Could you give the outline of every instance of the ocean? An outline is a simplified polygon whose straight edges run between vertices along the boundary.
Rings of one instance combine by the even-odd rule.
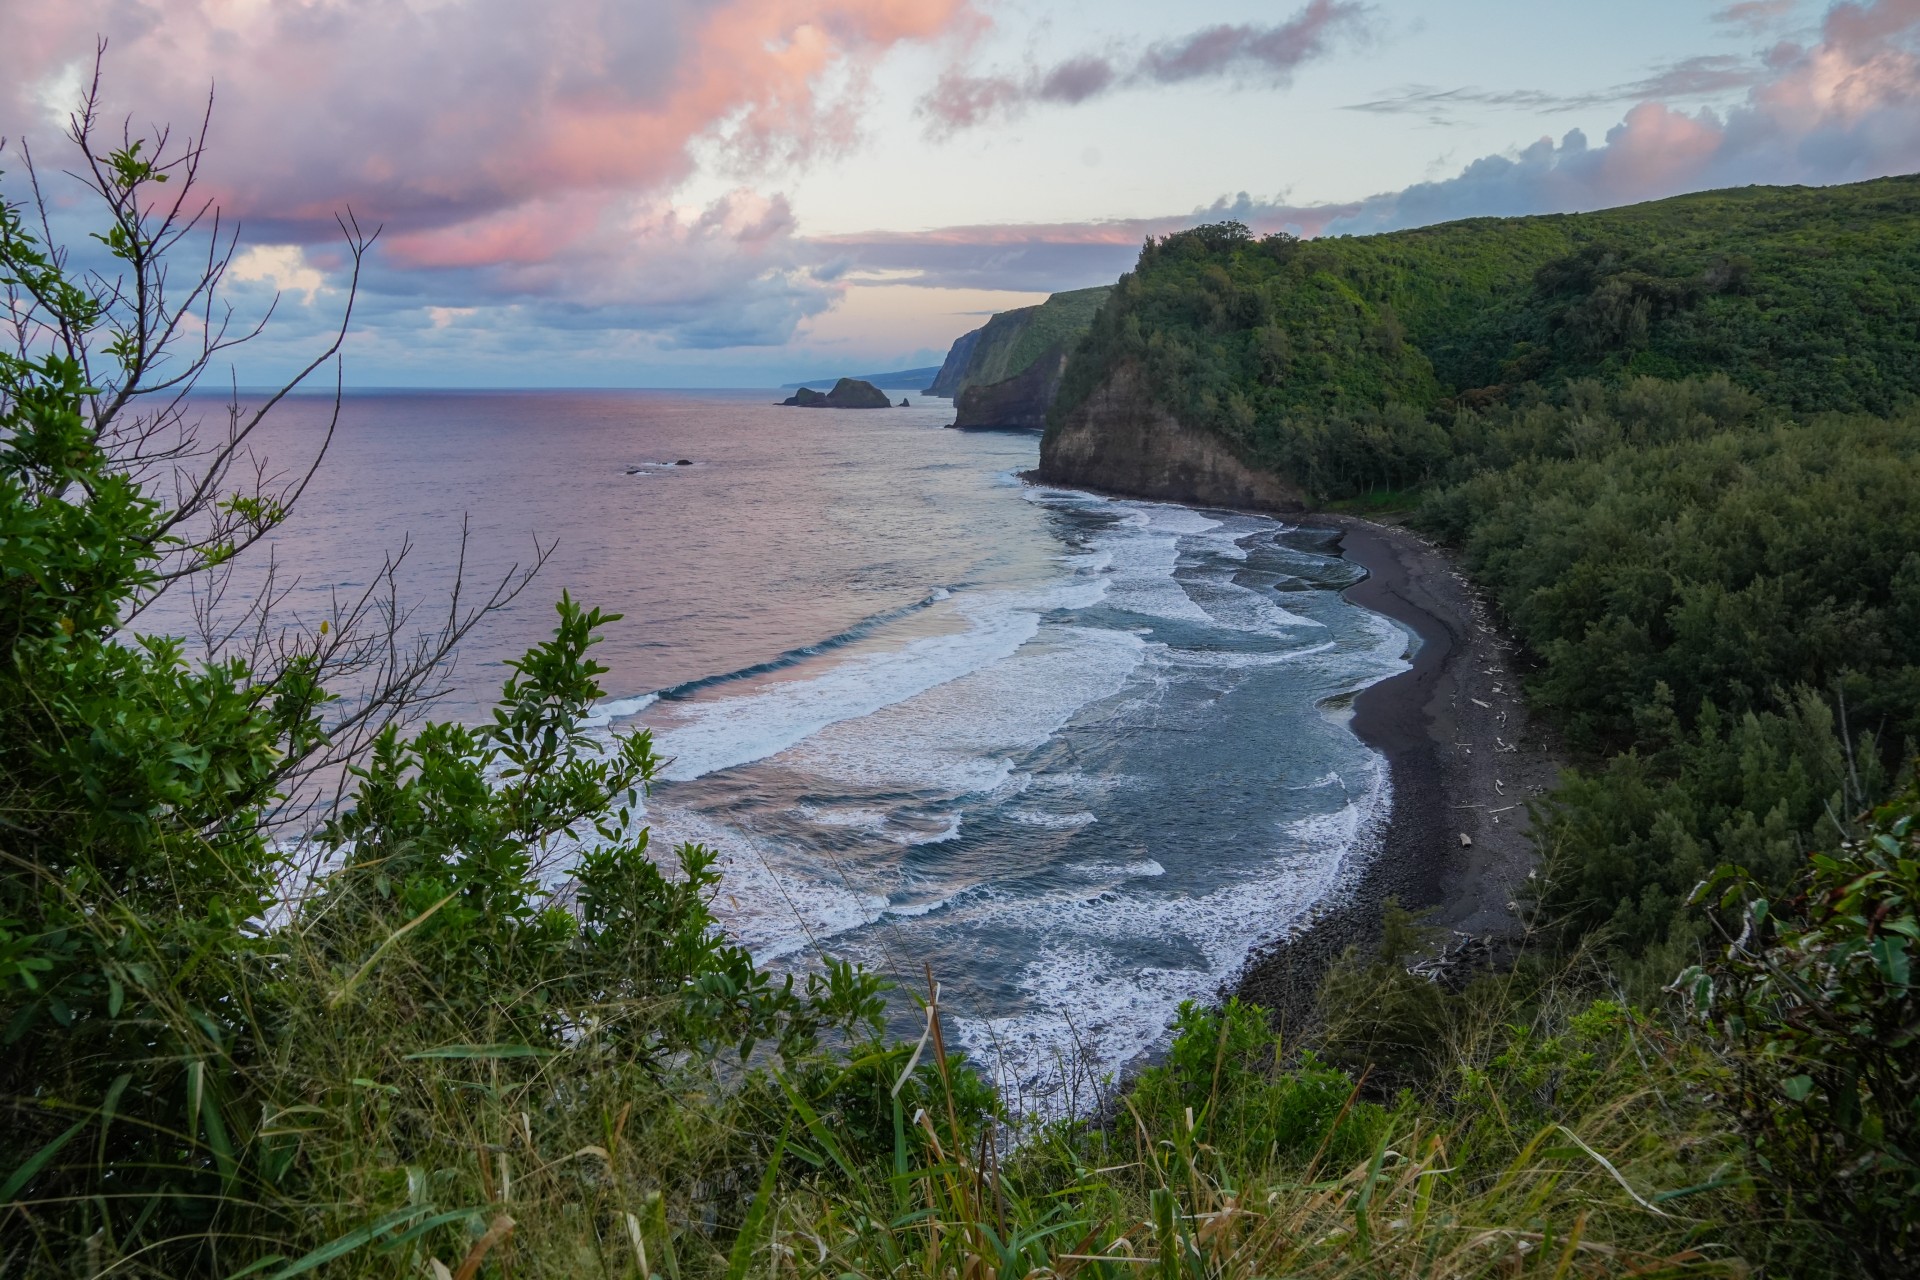
[[[284,608],[317,620],[332,596],[362,590],[386,557],[408,546],[399,577],[424,626],[454,580],[463,541],[469,593],[554,546],[535,583],[467,638],[441,718],[482,719],[513,655],[549,632],[560,592],[621,615],[594,654],[610,668],[596,722],[606,734],[650,729],[667,767],[645,805],[657,850],[691,839],[718,849],[726,876],[717,914],[764,963],[802,969],[825,953],[875,966],[915,991],[938,980],[949,1033],[1020,1105],[1057,1113],[1160,1042],[1180,1001],[1214,996],[1252,951],[1352,878],[1370,855],[1389,806],[1385,764],[1349,731],[1345,710],[1354,691],[1405,668],[1412,637],[1396,623],[1340,599],[1359,571],[1330,552],[1330,535],[1271,519],[1026,485],[1039,448],[1033,435],[950,432],[951,403],[906,392],[911,408],[856,411],[781,409],[775,392],[536,391],[350,394],[326,463],[271,549],[291,587]],[[261,442],[274,468],[295,467],[317,444],[331,401],[301,395],[278,409]],[[184,600],[147,618],[151,630],[184,629]],[[917,1030],[918,1014],[902,995],[898,1025]]]

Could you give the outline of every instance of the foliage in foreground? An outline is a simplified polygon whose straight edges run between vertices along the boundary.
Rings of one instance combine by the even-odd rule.
[[[1679,983],[1712,1022],[1734,1066],[1730,1103],[1752,1151],[1764,1195],[1785,1210],[1805,1212],[1835,1226],[1880,1275],[1908,1274],[1920,1256],[1920,978],[1912,962],[1920,947],[1920,787],[1877,812],[1857,837],[1812,858],[1806,878],[1779,899],[1746,869],[1728,864],[1697,895],[1738,909],[1739,931],[1714,960],[1683,975]]]
[[[0,272],[16,341],[0,358],[0,947],[0,1086],[7,1267],[225,1275],[385,1198],[386,1156],[414,1171],[438,1167],[449,1139],[498,1145],[508,1133],[418,1121],[439,1107],[518,1101],[519,1133],[535,1142],[533,1115],[589,1104],[579,1086],[661,1107],[667,1080],[751,1058],[760,1044],[791,1066],[815,1062],[823,1032],[856,1044],[874,1034],[880,983],[835,963],[800,984],[762,972],[714,926],[712,854],[688,845],[663,875],[629,809],[656,769],[646,734],[605,743],[584,729],[603,669],[587,655],[607,617],[562,599],[556,636],[515,662],[491,724],[399,727],[467,620],[395,663],[407,641],[351,606],[311,622],[242,616],[267,641],[248,653],[189,655],[182,641],[141,637],[127,623],[174,583],[211,574],[283,519],[297,491],[228,488],[256,415],[235,414],[228,438],[201,447],[176,395],[219,348],[218,335],[191,324],[225,270],[219,252],[184,304],[168,301],[163,259],[196,223],[191,205],[154,194],[174,179],[190,187],[199,151],[157,160],[134,141],[96,155],[89,109],[74,134],[112,225],[99,238],[131,282],[90,291],[10,204],[0,210]],[[345,767],[351,793],[308,840],[301,836],[315,771]],[[583,1069],[554,1097],[542,1065],[560,1055]],[[564,905],[544,878],[563,857],[569,865]],[[406,1173],[412,1200],[451,1193]],[[154,498],[156,467],[183,501]]]

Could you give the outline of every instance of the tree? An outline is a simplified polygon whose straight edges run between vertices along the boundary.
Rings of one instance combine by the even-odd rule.
[[[675,875],[656,867],[632,805],[656,770],[647,733],[604,742],[582,726],[601,689],[588,650],[614,618],[562,598],[555,637],[516,661],[491,724],[408,727],[439,691],[447,658],[480,618],[524,589],[546,552],[472,604],[456,585],[441,622],[416,633],[394,586],[398,552],[366,594],[312,624],[281,617],[271,562],[233,613],[221,614],[235,564],[289,517],[326,449],[290,478],[271,472],[249,441],[290,390],[331,364],[341,414],[339,359],[361,266],[376,236],[343,217],[349,285],[332,340],[292,381],[248,411],[231,402],[224,431],[204,437],[189,394],[218,359],[261,329],[232,330],[220,290],[237,242],[196,188],[204,141],[104,136],[96,78],[68,133],[112,269],[81,272],[54,239],[39,176],[27,157],[32,203],[0,203],[0,286],[7,290],[9,343],[0,353],[0,1091],[0,1212],[10,1241],[0,1267],[62,1265],[71,1252],[168,1276],[230,1272],[329,1223],[309,1205],[326,1124],[285,1119],[318,1112],[344,1045],[421,1076],[416,1058],[491,1056],[506,1080],[564,1054],[601,1079],[653,1081],[676,1056],[774,1043],[786,1057],[811,1055],[828,1023],[850,1031],[877,1026],[878,980],[835,963],[803,985],[774,979],[719,933],[707,906],[718,883],[710,850],[682,847]],[[200,604],[199,644],[139,632],[153,600],[190,583]],[[572,865],[566,896],[555,897],[541,879],[563,857]]]

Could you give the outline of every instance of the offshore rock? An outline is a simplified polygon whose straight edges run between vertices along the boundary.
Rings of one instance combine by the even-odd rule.
[[[955,400],[956,420],[951,426],[963,429],[1045,429],[1049,409],[1061,383],[1067,360],[1065,346],[1056,344],[1019,374],[995,384],[964,386]]]
[[[1038,474],[1041,482],[1195,505],[1271,511],[1298,511],[1307,508],[1305,492],[1283,479],[1248,466],[1215,435],[1183,425],[1171,412],[1152,402],[1137,364],[1121,363],[1105,383],[1050,428],[1042,441]]]
[[[893,407],[888,396],[870,383],[842,377],[831,391],[824,394],[804,387],[793,396],[781,402],[782,406],[834,408],[886,408]]]

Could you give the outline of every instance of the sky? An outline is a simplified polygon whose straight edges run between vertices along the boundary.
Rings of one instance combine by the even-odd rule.
[[[0,0],[0,191],[23,200],[23,143],[45,173],[55,234],[80,246],[96,223],[67,181],[61,135],[103,39],[102,98],[112,121],[197,136],[209,91],[213,104],[200,180],[242,240],[225,285],[243,319],[279,299],[268,334],[235,354],[242,384],[278,377],[323,341],[346,299],[336,214],[382,229],[361,280],[345,368],[351,386],[770,386],[804,377],[936,365],[953,339],[993,312],[1113,279],[1131,267],[1143,237],[1225,218],[1302,235],[1359,234],[1467,217],[1583,210],[1747,183],[1839,183],[1920,170],[1920,0],[1202,0],[1174,5],[1118,0],[168,0]]]

